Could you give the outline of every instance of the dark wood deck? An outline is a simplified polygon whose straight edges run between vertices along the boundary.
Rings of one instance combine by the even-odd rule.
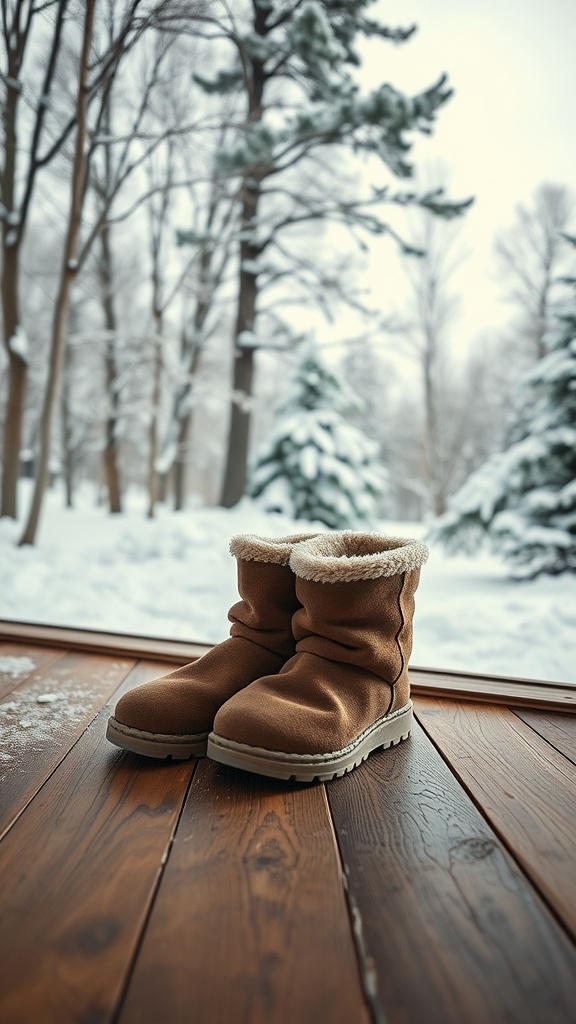
[[[576,1017],[576,715],[576,691],[557,685],[419,671],[413,673],[417,724],[410,742],[374,756],[348,776],[325,785],[295,786],[229,770],[212,762],[156,763],[115,749],[104,740],[106,718],[121,692],[201,653],[197,646],[0,623],[0,657],[30,658],[27,670],[0,675],[0,1021],[4,1024],[505,1024],[572,1024]]]

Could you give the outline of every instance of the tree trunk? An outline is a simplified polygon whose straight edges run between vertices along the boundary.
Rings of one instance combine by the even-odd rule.
[[[547,349],[545,341],[549,328],[549,294],[552,281],[547,267],[545,280],[538,298],[536,331],[535,334],[535,357],[539,362],[547,353]]]
[[[8,389],[4,428],[2,474],[2,487],[0,515],[17,518],[17,484],[19,476],[27,374],[27,362],[10,348],[9,343],[19,325],[18,266],[18,246],[6,244],[7,225],[4,225],[1,282],[2,308],[5,344],[9,360],[8,375]]]
[[[152,401],[152,416],[150,428],[149,464],[148,480],[149,498],[148,517],[153,519],[155,512],[155,506],[158,499],[158,475],[156,465],[159,452],[159,416],[161,396],[162,356],[162,337],[163,325],[161,312],[156,310],[154,316],[156,327],[156,345],[154,357],[154,377]]]
[[[41,440],[33,498],[26,526],[19,545],[34,544],[42,505],[47,482],[54,413],[56,405],[62,362],[65,331],[72,283],[76,273],[75,261],[81,225],[84,190],[87,168],[85,149],[90,52],[93,30],[95,0],[86,0],[82,50],[79,72],[79,84],[77,104],[77,131],[75,144],[71,203],[60,283],[54,313],[49,370],[41,421]]]
[[[254,349],[238,343],[243,332],[252,332],[255,324],[258,289],[257,275],[245,269],[245,261],[254,261],[263,250],[252,244],[250,236],[258,224],[258,210],[262,184],[267,172],[263,170],[244,179],[242,187],[242,198],[239,293],[234,340],[234,355],[233,392],[228,445],[221,501],[223,507],[232,507],[240,500],[246,490],[247,468],[251,416],[250,401],[253,390],[254,362]],[[248,91],[248,120],[253,124],[261,121],[264,112],[263,103],[266,75],[262,61],[256,57],[250,59],[251,85]],[[255,5],[254,31],[258,35],[265,36],[268,7]]]
[[[17,135],[19,103],[26,90],[22,91],[21,74],[29,38],[36,36],[34,30],[30,31],[33,18],[38,15],[42,18],[43,6],[19,3],[11,5],[11,31],[7,31],[7,4],[2,3],[6,66],[2,69],[6,93],[2,105],[3,161],[0,167],[0,194],[5,213],[2,229],[1,280],[1,300],[4,336],[9,358],[6,418],[4,428],[0,516],[17,517],[17,494],[25,403],[27,368],[26,359],[11,351],[9,342],[20,322],[19,277],[21,246],[37,173],[39,168],[38,149],[58,56],[68,0],[59,0],[53,36],[40,94],[42,98],[33,119],[27,174],[19,181],[21,201],[16,207],[17,151],[22,149],[22,141]],[[37,103],[29,94],[24,104],[33,109]]]
[[[171,484],[171,469],[166,472],[158,473],[157,476],[157,500],[160,502],[166,502]]]
[[[246,490],[247,467],[251,413],[250,402],[253,391],[254,363],[254,348],[238,346],[238,340],[244,332],[252,332],[254,327],[258,292],[258,280],[255,274],[244,269],[244,261],[255,259],[259,253],[243,236],[240,247],[240,281],[235,335],[233,385],[233,393],[227,454],[221,502],[224,507],[232,507],[240,500]],[[254,229],[257,219],[260,188],[255,181],[245,185],[242,218],[242,236]]]
[[[2,225],[2,257],[1,286],[4,339],[9,359],[8,391],[4,432],[2,472],[2,495],[0,515],[17,518],[17,491],[24,410],[27,369],[27,362],[10,349],[10,342],[20,322],[18,275],[21,227],[10,223],[7,216]],[[20,90],[7,85],[5,100],[2,111],[2,124],[4,139],[4,157],[0,179],[0,191],[3,205],[8,215],[14,215],[17,142],[16,129]],[[18,79],[18,64],[14,62],[14,54],[10,53],[7,74],[13,78]]]
[[[48,377],[41,419],[40,445],[33,498],[26,526],[20,541],[20,545],[34,544],[44,495],[48,480],[48,473],[54,413],[56,406],[62,362],[67,312],[73,274],[65,266],[63,273],[55,310],[52,333],[52,341]]]
[[[72,446],[72,439],[70,397],[71,353],[70,346],[65,341],[64,348],[64,367],[61,394],[61,422],[62,454],[66,499],[66,508],[73,508],[74,471],[74,452]]]
[[[438,395],[437,391],[438,355],[438,345],[431,331],[427,331],[422,366],[424,390],[424,422],[425,426],[424,455],[428,488],[432,506],[435,516],[441,515],[446,509],[445,467],[443,462],[440,438],[440,428],[437,412]]]
[[[17,486],[19,475],[27,373],[27,364],[15,354],[9,353],[8,392],[4,428],[2,474],[2,495],[0,515],[17,518]]]
[[[174,422],[177,429],[176,438],[176,456],[173,466],[174,499],[176,512],[183,509],[186,499],[187,459],[193,419],[193,414],[188,401],[193,386],[192,381],[198,372],[201,356],[201,345],[198,341],[194,347],[189,366],[189,379],[177,397],[175,408]],[[194,337],[199,338],[208,310],[208,304],[200,303],[197,308],[194,320]]]
[[[189,404],[189,400],[193,387],[193,382],[199,368],[204,339],[203,333],[208,315],[212,307],[214,294],[214,283],[211,277],[214,251],[210,245],[205,245],[201,251],[199,263],[199,283],[198,294],[190,334],[184,329],[181,339],[181,364],[187,366],[187,379],[178,389],[173,399],[164,442],[164,451],[174,451],[175,455],[169,469],[162,474],[160,484],[164,491],[164,501],[168,485],[168,477],[172,471],[172,482],[174,487],[175,509],[180,511],[186,496],[186,456],[193,418]],[[213,197],[207,223],[207,229],[211,230],[218,202]],[[222,264],[218,281],[225,267]]]
[[[117,441],[113,433],[115,420],[109,417],[106,426],[106,442],[103,455],[103,459],[110,514],[122,513],[122,505],[120,483],[117,461]],[[110,370],[110,361],[107,356],[106,363],[107,377],[108,381],[115,376]]]
[[[246,405],[243,409],[239,403],[245,398],[247,403],[252,394],[254,349],[236,350],[234,368],[233,387],[235,395],[232,406],[227,455],[221,501],[221,505],[228,508],[233,507],[242,497],[246,488],[250,422],[250,412]]]
[[[160,205],[157,209],[152,201],[149,207],[151,252],[152,316],[154,328],[153,390],[149,442],[149,456],[148,479],[149,499],[148,518],[154,517],[156,503],[158,499],[158,473],[157,466],[160,449],[159,432],[159,423],[162,386],[164,316],[162,243],[169,205],[172,173],[172,149],[169,142],[167,155],[166,176],[166,184],[161,194]]]
[[[112,252],[110,241],[109,226],[104,224],[101,234],[102,259],[101,264],[101,280],[103,292],[103,306],[107,336],[106,345],[105,363],[108,409],[105,431],[105,443],[103,458],[109,501],[109,511],[115,514],[122,512],[120,477],[118,467],[118,438],[117,434],[118,414],[117,371],[115,352],[115,345],[117,333],[117,322],[113,291],[114,285]]]
[[[178,452],[176,460],[174,464],[174,507],[175,511],[179,511],[183,509],[186,501],[186,459],[188,452],[188,444],[191,430],[192,420],[191,412],[188,412],[180,422],[178,437]]]

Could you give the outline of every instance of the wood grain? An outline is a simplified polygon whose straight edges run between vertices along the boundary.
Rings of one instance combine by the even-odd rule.
[[[157,762],[120,751],[105,741],[105,724],[110,708],[106,707],[94,721],[0,844],[0,957],[0,1020],[5,1024],[104,1024],[112,1019],[166,856],[195,762]],[[118,692],[158,675],[158,663],[138,666]]]
[[[507,1021],[516,1024],[571,1024],[576,998],[576,950],[470,800],[417,724],[411,740],[395,749],[377,754],[349,775],[328,785],[328,796],[348,880],[349,893],[366,962],[372,969],[376,1018],[391,1024],[491,1024]]]
[[[44,668],[65,654],[66,650],[62,650],[22,645],[16,645],[0,643],[0,701],[25,680],[35,673],[37,669]],[[8,667],[3,668],[1,659],[10,659],[14,662]]]
[[[14,689],[0,704],[0,837],[11,825],[76,741],[135,663],[125,660],[117,660],[109,657],[69,654],[45,665]]]
[[[574,936],[576,931],[576,767],[510,710],[446,701],[419,700],[417,706],[418,719],[449,761],[456,774],[482,808],[484,814]]]
[[[417,669],[410,668],[412,696],[449,697],[462,701],[482,702],[492,705],[511,705],[521,707],[532,707],[555,710],[576,715],[576,686],[565,683],[552,682],[545,680],[527,680],[516,678],[460,673],[437,670]]]
[[[193,661],[209,650],[212,645],[166,638],[108,632],[97,630],[0,620],[0,640],[24,643],[36,643],[48,646],[65,647],[70,650],[96,654],[105,653],[119,657],[157,659],[165,664],[169,663],[181,665]]]
[[[576,764],[576,716],[568,716],[554,712],[541,712],[530,710],[514,709],[514,713],[532,729],[570,760]]]
[[[118,1024],[176,1024],[234,1022],[254,1024],[368,1024],[348,916],[338,858],[323,787],[298,788],[202,761],[197,769]]]

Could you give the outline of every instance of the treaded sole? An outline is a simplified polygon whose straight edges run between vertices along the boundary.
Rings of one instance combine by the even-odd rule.
[[[108,721],[106,736],[107,740],[121,748],[145,756],[160,759],[186,760],[192,757],[200,757],[206,755],[208,733],[203,733],[184,735],[157,734],[135,729],[118,722],[112,715]]]
[[[308,755],[291,754],[259,748],[229,740],[212,732],[208,738],[207,756],[215,761],[241,770],[284,780],[309,783],[329,781],[342,776],[361,764],[374,750],[390,748],[409,738],[411,731],[413,718],[412,703],[392,714],[376,721],[345,748],[328,754]]]

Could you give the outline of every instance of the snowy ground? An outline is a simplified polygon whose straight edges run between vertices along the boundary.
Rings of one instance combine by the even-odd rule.
[[[234,510],[199,508],[174,515],[161,508],[156,520],[145,519],[143,499],[134,494],[125,514],[113,517],[94,505],[91,491],[81,493],[76,510],[65,510],[58,492],[47,496],[37,547],[16,548],[19,529],[11,520],[0,520],[0,618],[80,626],[217,643],[227,635],[226,609],[236,600],[235,564],[228,552],[228,540],[234,533],[249,532],[275,536],[294,531],[294,523],[284,517],[263,514],[249,502]],[[567,575],[524,583],[509,581],[505,569],[494,557],[449,558],[436,547],[423,571],[417,601],[412,665],[569,681],[576,684],[576,580]],[[424,527],[414,524],[382,523],[383,532],[406,536],[423,536]],[[29,494],[24,491],[21,503],[24,511]]]

